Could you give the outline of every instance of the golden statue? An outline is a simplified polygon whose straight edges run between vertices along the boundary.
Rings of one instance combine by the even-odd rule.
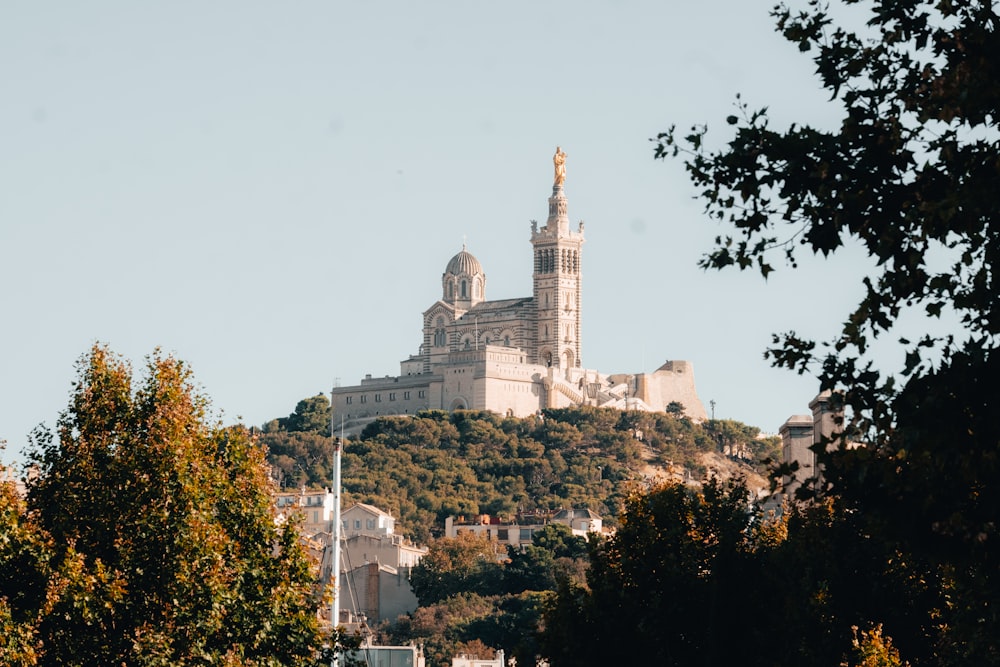
[[[566,174],[565,164],[566,158],[566,153],[562,151],[558,145],[553,159],[555,170],[554,184],[557,186],[562,186],[564,182]]]

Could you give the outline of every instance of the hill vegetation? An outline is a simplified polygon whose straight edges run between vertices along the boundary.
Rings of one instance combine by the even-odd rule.
[[[744,472],[763,471],[766,460],[780,452],[777,437],[761,438],[759,428],[728,420],[714,420],[699,424],[677,414],[632,412],[593,408],[548,410],[527,418],[506,418],[485,411],[425,411],[410,417],[383,417],[375,420],[346,445],[343,460],[344,502],[366,502],[391,512],[398,520],[401,531],[423,543],[441,531],[445,518],[485,514],[509,517],[520,511],[586,507],[613,521],[628,494],[657,479],[701,480],[709,472],[703,455],[714,452],[738,460]],[[328,485],[330,472],[329,404],[322,395],[300,401],[294,414],[265,424],[261,439],[283,487]]]

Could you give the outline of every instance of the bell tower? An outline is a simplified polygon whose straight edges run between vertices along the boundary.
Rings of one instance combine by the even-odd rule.
[[[554,158],[555,176],[546,225],[540,229],[532,222],[531,242],[534,250],[533,293],[537,328],[532,363],[567,369],[581,366],[580,312],[581,308],[582,246],[584,242],[584,224],[580,223],[577,231],[570,231],[567,200],[564,191],[566,155],[558,146]]]

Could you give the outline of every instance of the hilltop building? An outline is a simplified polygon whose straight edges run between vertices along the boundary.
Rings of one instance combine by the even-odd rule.
[[[359,385],[333,388],[332,406],[347,430],[356,431],[378,416],[412,414],[425,409],[474,409],[521,417],[549,408],[592,406],[659,411],[672,402],[683,404],[686,414],[697,421],[708,418],[696,391],[692,365],[686,361],[668,361],[652,373],[604,373],[583,367],[581,333],[584,222],[571,229],[565,192],[565,155],[557,147],[555,181],[548,202],[548,219],[542,228],[532,220],[530,239],[533,255],[532,294],[525,297],[492,301],[486,298],[487,276],[479,260],[464,248],[449,260],[441,277],[441,297],[423,311],[422,339],[416,354],[401,362],[400,375],[380,378],[365,377]]]

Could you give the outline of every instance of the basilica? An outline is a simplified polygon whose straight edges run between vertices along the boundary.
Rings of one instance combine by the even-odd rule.
[[[534,256],[531,296],[493,301],[487,300],[487,279],[480,261],[464,248],[449,260],[441,277],[441,297],[423,312],[423,337],[416,354],[401,362],[400,375],[377,378],[366,376],[359,385],[333,388],[332,402],[336,420],[353,431],[378,416],[408,414],[428,409],[458,410],[463,409],[488,410],[511,416],[525,416],[546,408],[589,406],[662,411],[671,403],[680,403],[689,417],[702,421],[707,415],[696,393],[692,365],[685,361],[668,361],[652,373],[604,373],[583,367],[581,355],[582,256],[584,222],[571,229],[564,186],[566,155],[558,147],[554,156],[555,176],[545,226],[532,222],[530,239]]]

